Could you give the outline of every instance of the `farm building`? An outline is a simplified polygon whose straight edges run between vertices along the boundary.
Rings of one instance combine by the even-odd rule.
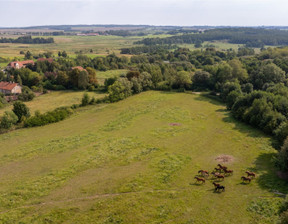
[[[15,61],[11,62],[7,65],[7,69],[16,68],[14,69],[19,69],[24,67],[24,68],[29,64],[30,64],[34,65],[34,61],[32,60],[27,60],[25,61]]]
[[[0,82],[0,93],[7,94],[20,94],[22,92],[22,88],[18,83],[6,82]]]

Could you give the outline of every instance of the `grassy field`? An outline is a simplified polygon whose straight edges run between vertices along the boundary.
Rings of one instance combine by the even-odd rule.
[[[206,48],[205,45],[211,45],[211,44],[215,46],[216,49],[221,50],[226,50],[231,48],[236,51],[238,50],[238,48],[243,46],[243,44],[235,44],[224,42],[219,41],[215,42],[217,41],[209,42],[205,41],[202,45],[203,45],[202,49],[205,49]],[[189,48],[191,50],[195,50],[194,44],[182,44],[178,46],[181,46],[179,47]],[[200,47],[199,49],[201,49]]]
[[[133,42],[139,40],[139,37],[130,37],[108,36],[54,36],[55,43],[51,44],[18,44],[0,43],[0,57],[8,57],[12,58],[16,56],[17,57],[24,57],[18,53],[21,51],[30,51],[35,54],[41,53],[45,52],[50,51],[57,55],[59,51],[66,51],[69,55],[73,55],[81,50],[83,54],[91,54],[90,49],[94,50],[92,56],[102,55],[106,55],[114,52],[119,55],[120,51],[120,48],[133,46]]]
[[[132,36],[128,37],[112,36],[53,36],[55,43],[51,44],[18,44],[4,43],[0,43],[0,57],[10,58],[11,61],[15,57],[23,57],[23,55],[20,55],[20,51],[30,51],[35,54],[42,53],[49,51],[53,52],[54,55],[57,56],[59,51],[66,51],[70,57],[74,57],[76,52],[80,52],[91,57],[101,56],[105,56],[112,53],[119,55],[121,48],[131,47],[135,46],[133,43],[144,38],[151,37],[160,37],[164,38],[170,35],[149,35],[144,37]],[[48,38],[50,36],[44,36],[44,38]],[[94,52],[90,53],[91,48]]]
[[[51,92],[34,98],[33,101],[25,102],[25,104],[29,107],[32,114],[37,110],[38,110],[42,113],[53,110],[54,109],[58,107],[65,106],[70,106],[74,104],[80,104],[84,93],[84,91],[53,91]],[[90,97],[101,98],[105,96],[104,94],[101,94],[93,92],[87,92]],[[13,106],[11,105],[5,107],[0,109],[0,117],[6,111],[11,110]]]
[[[120,69],[118,70],[109,70],[104,72],[102,71],[97,71],[97,79],[99,83],[99,84],[103,85],[105,80],[105,79],[115,77],[119,77],[121,75],[127,75],[125,74],[129,71],[124,69]]]
[[[123,223],[179,223],[183,224],[194,223],[216,224],[231,223],[272,223],[276,221],[275,211],[282,199],[275,197],[269,190],[273,189],[287,193],[287,186],[276,177],[271,161],[275,153],[271,145],[271,139],[260,132],[234,120],[220,103],[201,96],[182,93],[166,93],[149,91],[114,104],[91,106],[83,108],[70,118],[64,121],[42,127],[18,130],[7,134],[0,135],[0,217],[1,223]],[[231,159],[226,165],[234,171],[234,175],[225,179],[226,192],[214,193],[212,182],[208,179],[204,185],[196,184],[193,178],[199,169],[211,170],[220,162],[215,159],[220,155],[229,155]],[[250,184],[241,183],[240,178],[247,169],[255,171],[258,177]]]

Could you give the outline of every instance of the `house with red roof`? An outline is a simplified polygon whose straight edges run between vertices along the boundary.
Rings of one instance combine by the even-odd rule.
[[[24,68],[29,64],[30,64],[34,65],[34,61],[32,60],[27,60],[25,61],[15,61],[11,62],[7,65],[7,69],[16,68],[14,69],[19,69],[24,67]]]
[[[10,82],[2,82],[4,81],[0,82],[0,93],[2,93],[6,95],[7,94],[18,94],[22,93],[22,88],[18,83]]]

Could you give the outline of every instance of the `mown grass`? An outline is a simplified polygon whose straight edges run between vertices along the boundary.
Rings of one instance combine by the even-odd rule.
[[[29,108],[31,113],[34,114],[35,111],[38,110],[42,113],[53,110],[54,109],[63,106],[71,106],[74,104],[80,104],[84,93],[84,91],[51,91],[51,92],[39,96],[34,98],[32,101],[26,102],[25,103]],[[6,111],[11,111],[13,107],[13,103],[9,105],[4,107],[0,109],[0,117]],[[87,92],[90,97],[100,98],[105,96],[105,94],[101,94],[93,92]]]
[[[42,127],[18,130],[0,136],[0,220],[4,223],[181,223],[275,223],[277,219],[277,209],[282,199],[276,198],[270,190],[275,189],[287,193],[287,185],[276,177],[271,160],[276,153],[271,144],[271,139],[259,131],[234,120],[220,103],[202,96],[182,93],[164,93],[151,91],[140,94],[114,104],[91,106],[81,108],[78,113],[64,121]],[[211,170],[219,163],[214,159],[221,154],[231,155],[235,159],[226,165],[234,171],[234,175],[225,179],[226,192],[215,193],[211,181],[207,180],[205,184],[199,186],[193,179],[199,169]],[[242,184],[240,178],[248,168],[257,172],[257,178],[250,184]],[[176,122],[179,126],[170,126]]]

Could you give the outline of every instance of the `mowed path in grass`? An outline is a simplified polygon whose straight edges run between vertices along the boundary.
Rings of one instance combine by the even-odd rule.
[[[41,127],[20,130],[0,135],[0,220],[4,223],[74,223],[219,223],[270,223],[275,217],[258,215],[247,210],[251,202],[263,198],[269,198],[274,195],[268,189],[283,184],[274,174],[271,159],[275,152],[270,143],[270,138],[258,131],[236,121],[231,118],[223,105],[202,96],[185,93],[167,93],[150,91],[129,98],[118,103],[85,107],[70,118],[61,122]],[[212,170],[218,163],[214,158],[223,154],[234,156],[234,161],[225,165],[234,170],[234,175],[225,179],[226,192],[215,194],[212,183],[209,179],[202,185],[195,184],[194,177],[199,169]],[[241,184],[240,178],[248,168],[256,170],[258,178],[250,184]],[[180,126],[170,126],[175,122]]]
[[[32,112],[32,116],[36,110],[38,110],[42,113],[53,110],[54,109],[63,106],[71,106],[74,104],[80,104],[84,93],[86,92],[82,91],[51,91],[51,92],[39,96],[34,98],[33,100],[28,102],[23,102],[29,107],[31,114]],[[87,92],[87,94],[91,97],[95,97],[95,99],[101,98],[105,96],[105,94],[101,94],[93,92]],[[11,111],[13,107],[12,103],[11,105],[0,108],[0,116],[4,114],[5,111]]]

